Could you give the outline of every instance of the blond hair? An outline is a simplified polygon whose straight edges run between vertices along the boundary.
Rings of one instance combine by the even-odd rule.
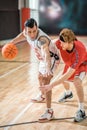
[[[77,40],[77,39],[74,33],[71,29],[65,28],[60,32],[59,37],[59,39],[64,42],[68,42],[69,43],[75,40]]]

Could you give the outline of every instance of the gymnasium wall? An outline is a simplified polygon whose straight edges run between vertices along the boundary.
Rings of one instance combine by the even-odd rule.
[[[10,39],[16,36],[20,31],[20,16],[19,18],[20,13],[18,9],[18,0],[0,0],[0,40]]]
[[[58,34],[62,28],[66,28],[66,27],[71,29],[78,35],[87,35],[87,10],[86,12],[87,6],[87,0],[73,0],[75,1],[71,0],[40,0],[40,4],[39,8],[40,6],[39,19],[39,24],[42,29],[49,34]]]

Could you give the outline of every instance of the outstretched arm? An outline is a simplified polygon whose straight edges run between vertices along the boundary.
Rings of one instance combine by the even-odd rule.
[[[69,68],[67,72],[60,77],[61,78],[57,77],[55,80],[51,81],[52,82],[48,85],[44,85],[46,86],[40,87],[40,89],[41,91],[46,93],[47,92],[51,90],[51,89],[57,85],[61,84],[62,83],[68,79],[68,78],[72,76],[72,75],[75,71],[75,69],[71,68]]]

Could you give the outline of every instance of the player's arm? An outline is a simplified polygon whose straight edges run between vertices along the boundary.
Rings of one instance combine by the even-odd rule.
[[[51,90],[52,90],[52,88],[62,83],[68,79],[68,78],[72,76],[72,75],[75,71],[75,69],[71,68],[69,68],[67,72],[61,76],[60,75],[60,79],[59,76],[54,79],[56,80],[52,80],[50,83],[50,84],[40,87],[40,90],[44,93],[45,91],[45,93]]]
[[[48,75],[51,73],[51,59],[49,49],[50,40],[45,36],[41,36],[43,37],[40,37],[39,42],[41,46],[41,50],[42,54],[44,57],[44,58],[46,65],[46,71]]]
[[[21,42],[25,40],[26,40],[25,31],[25,30],[19,34],[14,38],[10,41],[10,42],[15,44],[19,42]]]
[[[56,77],[55,81],[53,81],[51,82],[51,86],[53,86],[53,87],[62,83],[67,80],[68,80],[68,78],[72,76],[76,70],[70,67],[66,73],[65,73],[61,76],[59,77],[61,78],[57,77]]]

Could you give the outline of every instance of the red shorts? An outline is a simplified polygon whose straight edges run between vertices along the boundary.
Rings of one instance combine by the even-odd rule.
[[[75,73],[69,78],[67,79],[69,80],[73,80],[75,76],[81,75],[79,74],[82,72],[87,72],[87,65],[85,65],[81,64],[78,69],[76,69]],[[63,74],[66,73],[69,67],[70,66],[65,65],[64,69]]]

